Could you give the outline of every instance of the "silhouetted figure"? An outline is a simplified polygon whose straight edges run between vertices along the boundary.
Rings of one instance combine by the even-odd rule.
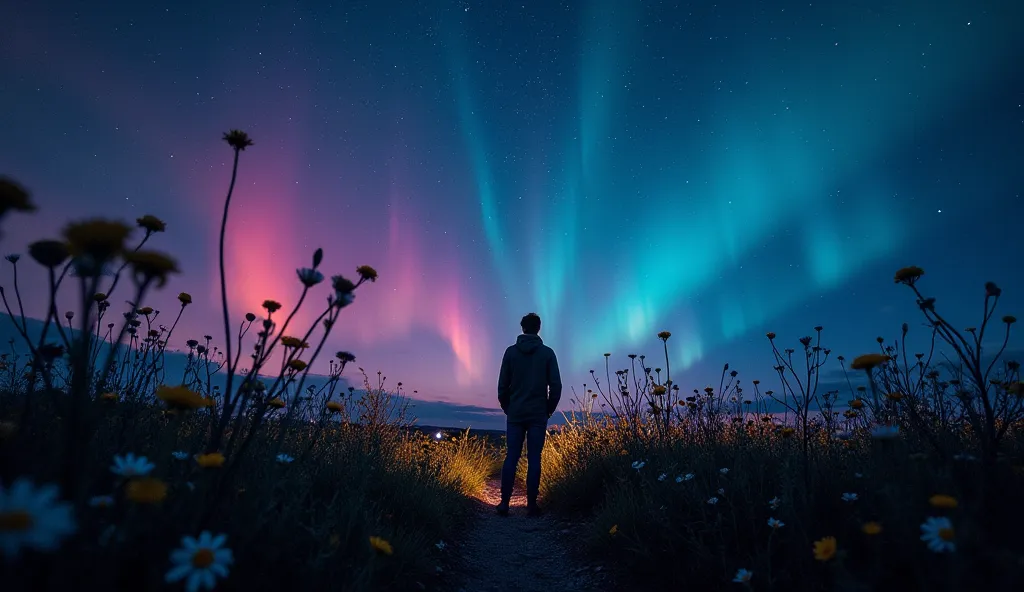
[[[507,417],[507,452],[502,471],[501,500],[497,507],[497,513],[507,516],[517,467],[526,440],[528,465],[526,484],[529,515],[536,516],[541,513],[537,501],[541,472],[541,456],[548,420],[553,414],[558,404],[562,388],[556,356],[553,350],[544,344],[538,334],[541,326],[541,319],[536,313],[529,313],[520,320],[523,334],[518,336],[516,344],[508,347],[504,354],[498,380],[498,398],[500,406]]]

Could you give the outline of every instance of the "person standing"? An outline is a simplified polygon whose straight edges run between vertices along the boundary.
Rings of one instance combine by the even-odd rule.
[[[507,517],[517,468],[525,440],[528,464],[526,484],[529,516],[541,515],[537,500],[541,475],[541,457],[548,421],[556,409],[560,399],[562,388],[556,354],[539,336],[542,319],[535,313],[529,313],[521,319],[522,334],[518,336],[516,343],[505,350],[498,378],[498,401],[507,418],[506,434],[507,451],[501,474],[501,500],[496,509],[498,514]]]

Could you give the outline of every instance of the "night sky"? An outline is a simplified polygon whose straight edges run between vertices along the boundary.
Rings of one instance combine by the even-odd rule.
[[[1013,0],[903,0],[839,2],[474,1],[318,2],[93,2],[4,0],[0,15],[0,170],[30,187],[42,212],[6,219],[3,252],[22,252],[33,239],[54,237],[68,220],[99,214],[129,220],[152,213],[169,224],[153,244],[178,257],[185,272],[147,304],[172,311],[179,290],[194,294],[179,339],[221,334],[215,243],[232,154],[220,136],[233,127],[247,131],[256,143],[243,154],[228,237],[230,298],[236,320],[269,297],[291,305],[301,290],[294,272],[324,247],[324,272],[354,275],[355,265],[372,264],[381,274],[342,316],[329,347],[355,352],[358,364],[418,390],[423,399],[496,408],[495,378],[503,349],[516,338],[520,316],[534,310],[543,318],[542,338],[558,352],[568,399],[613,352],[614,368],[628,364],[626,353],[658,353],[657,331],[669,329],[674,375],[686,389],[717,381],[722,364],[769,383],[773,362],[764,332],[775,331],[786,345],[824,324],[826,345],[849,357],[872,350],[876,335],[895,336],[904,320],[923,333],[910,291],[891,280],[896,268],[917,264],[928,272],[921,284],[963,326],[977,324],[985,280],[1004,287],[1002,312],[1024,315],[1021,218],[1024,208],[1024,8]],[[24,287],[42,278],[26,258]]]

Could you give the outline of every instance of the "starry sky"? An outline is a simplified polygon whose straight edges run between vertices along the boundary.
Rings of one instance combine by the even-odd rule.
[[[761,2],[397,0],[393,2],[103,2],[6,0],[0,10],[0,170],[32,188],[40,214],[7,218],[2,239],[4,252],[22,252],[29,241],[57,235],[66,221],[100,214],[129,220],[149,213],[166,220],[169,230],[152,244],[178,257],[185,272],[148,304],[172,310],[178,290],[195,296],[178,336],[221,335],[216,258],[219,213],[230,174],[231,150],[219,138],[231,127],[247,131],[256,143],[243,155],[228,236],[230,303],[237,318],[269,297],[293,304],[301,289],[294,274],[319,246],[325,249],[324,272],[354,275],[354,266],[369,263],[381,274],[342,316],[329,347],[355,352],[358,364],[418,390],[422,399],[458,406],[496,407],[495,382],[503,348],[515,340],[521,315],[534,310],[543,317],[542,337],[558,352],[565,383],[579,388],[610,351],[621,368],[628,353],[658,353],[657,331],[667,330],[675,379],[687,389],[715,382],[725,361],[747,378],[769,381],[773,363],[764,333],[771,330],[790,343],[824,324],[826,345],[850,357],[873,348],[875,335],[896,335],[902,321],[920,322],[908,290],[892,283],[893,270],[911,264],[926,268],[925,286],[953,318],[975,325],[985,280],[1004,287],[1003,311],[1024,314],[1020,222],[1024,207],[1023,7],[1011,0],[869,0],[850,2]],[[24,264],[26,290],[43,277]]]

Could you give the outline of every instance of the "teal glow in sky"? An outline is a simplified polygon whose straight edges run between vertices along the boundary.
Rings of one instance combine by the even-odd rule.
[[[286,2],[154,6],[119,1],[99,12],[68,1],[49,5],[13,0],[0,10],[11,34],[0,46],[1,169],[32,187],[48,215],[5,232],[4,249],[15,252],[74,217],[119,211],[126,219],[152,212],[170,223],[165,245],[188,272],[171,287],[198,295],[181,339],[215,330],[216,214],[231,156],[217,138],[230,126],[247,130],[257,143],[245,156],[230,240],[233,310],[255,310],[264,297],[293,302],[299,291],[293,273],[317,246],[326,249],[325,266],[345,272],[366,262],[381,273],[341,321],[331,347],[355,351],[360,365],[416,388],[424,399],[451,403],[434,422],[467,420],[458,405],[495,407],[494,383],[502,349],[516,337],[520,316],[534,310],[545,320],[541,336],[559,353],[565,380],[579,386],[604,354],[656,353],[656,332],[670,329],[673,368],[687,388],[713,381],[726,360],[749,379],[770,377],[771,359],[763,335],[768,329],[793,342],[820,323],[833,350],[853,356],[915,314],[912,300],[891,283],[896,267],[922,265],[943,304],[958,312],[976,310],[977,286],[990,279],[1003,284],[1007,311],[1020,314],[1024,282],[1008,271],[1021,253],[1022,173],[1024,10],[1015,2],[735,2],[726,4],[624,1],[499,3],[474,1],[348,2],[309,8]]]

